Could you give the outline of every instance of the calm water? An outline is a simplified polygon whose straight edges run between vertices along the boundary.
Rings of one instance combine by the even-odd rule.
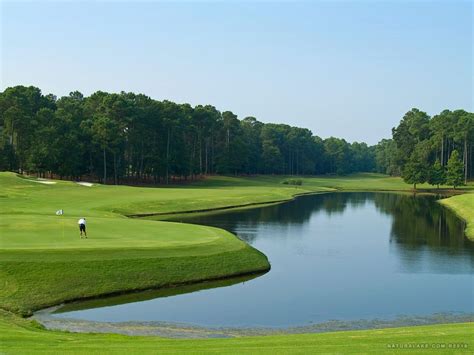
[[[125,300],[101,301],[99,308],[71,311],[54,315],[59,317],[111,322],[132,321],[153,321],[176,322],[211,327],[282,327],[303,326],[332,320],[391,319],[398,316],[426,316],[436,313],[457,312],[474,313],[474,244],[463,236],[464,224],[450,212],[439,206],[433,196],[415,196],[384,193],[333,193],[301,197],[295,201],[275,206],[187,219],[187,222],[217,226],[231,231],[267,255],[272,265],[271,271],[264,275],[250,280],[241,279],[226,283],[208,284],[201,290],[194,286],[176,290],[176,296],[166,292],[129,296],[124,304],[117,304]],[[88,307],[86,303],[72,307]]]

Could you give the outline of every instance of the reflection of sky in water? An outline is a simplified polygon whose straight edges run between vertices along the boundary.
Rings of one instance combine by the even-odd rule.
[[[56,316],[105,321],[161,321],[182,322],[208,326],[296,326],[336,319],[348,320],[381,318],[385,319],[401,315],[427,315],[440,312],[474,312],[474,246],[462,236],[463,225],[459,220],[436,204],[431,196],[416,198],[392,194],[347,193],[307,196],[286,204],[259,209],[195,218],[189,222],[215,225],[233,231],[268,256],[273,269],[262,277],[227,287],[206,290],[170,297],[95,309],[64,313]]]

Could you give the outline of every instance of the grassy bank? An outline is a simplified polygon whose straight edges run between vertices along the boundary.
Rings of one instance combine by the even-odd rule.
[[[376,330],[339,332],[316,334],[250,337],[227,339],[168,339],[156,337],[114,335],[110,334],[75,334],[43,330],[34,323],[5,312],[0,312],[0,332],[1,336],[0,351],[7,353],[21,353],[28,352],[101,354],[106,353],[209,353],[229,354],[254,353],[284,354],[290,353],[370,353],[377,354],[406,352],[411,351],[415,353],[433,353],[437,346],[442,346],[440,353],[465,353],[472,350],[474,346],[473,332],[474,327],[472,323],[408,327]],[[394,346],[402,347],[417,346],[419,348],[403,349],[389,348]],[[453,349],[447,348],[454,345],[463,348]],[[419,349],[423,345],[427,349]]]
[[[54,184],[45,184],[22,178],[10,173],[0,173],[0,307],[21,314],[31,314],[34,310],[71,300],[145,289],[216,279],[268,270],[268,261],[264,255],[226,231],[210,227],[166,222],[155,222],[127,218],[112,211],[114,207],[124,207],[132,201],[136,206],[142,201],[150,206],[150,201],[156,201],[156,205],[190,194],[179,189],[156,189],[104,186],[85,187],[71,182],[58,181]],[[76,220],[84,215],[88,218],[89,239],[79,239]],[[57,209],[64,209],[64,216],[55,216]]]
[[[456,196],[446,199],[440,201],[441,203],[454,211],[462,218],[466,221],[466,236],[474,241],[474,193],[467,194]]]

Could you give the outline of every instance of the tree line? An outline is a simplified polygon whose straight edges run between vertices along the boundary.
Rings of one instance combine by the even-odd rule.
[[[239,118],[230,111],[221,112],[211,105],[198,105],[180,104],[165,100],[160,102],[142,94],[96,92],[87,97],[76,91],[59,98],[51,94],[44,95],[38,87],[14,86],[0,92],[0,169],[67,179],[88,179],[109,183],[167,183],[213,174],[276,174],[293,175],[348,174],[358,172],[378,172],[401,177],[415,186],[426,181],[434,185],[448,184],[457,187],[473,177],[474,114],[463,110],[445,111],[432,117],[415,108],[406,113],[397,127],[392,129],[392,139],[384,139],[374,146],[333,137],[322,139],[307,129],[284,124],[262,123],[254,117]]]
[[[295,175],[340,174],[375,171],[375,147],[362,143],[351,143],[339,138],[322,139],[307,129],[281,124],[263,123],[252,117],[239,118],[230,111],[221,112],[211,105],[198,105],[180,104],[165,100],[160,102],[142,94],[96,92],[87,97],[76,91],[59,98],[53,95],[43,95],[40,89],[35,87],[16,86],[5,89],[0,95],[0,169],[68,179],[94,179],[106,183],[122,183],[143,181],[154,183],[167,183],[178,180],[192,179],[199,175],[220,174],[276,174]]]
[[[406,182],[414,185],[415,190],[417,184],[428,182],[432,185],[448,184],[455,187],[463,185],[473,178],[474,114],[463,110],[445,110],[431,118],[427,113],[415,108],[405,114],[398,126],[392,129],[392,139],[383,139],[376,147],[376,166],[378,171],[384,173],[396,176],[401,175]]]

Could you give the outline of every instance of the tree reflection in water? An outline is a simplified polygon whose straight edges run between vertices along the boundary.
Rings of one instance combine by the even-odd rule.
[[[260,208],[213,214],[189,218],[183,221],[190,223],[211,225],[229,230],[238,233],[239,237],[250,243],[254,242],[257,235],[257,227],[267,226],[283,228],[307,224],[313,215],[319,213],[324,213],[328,215],[342,214],[348,206],[354,209],[365,207],[368,203],[373,203],[379,212],[392,218],[390,241],[393,251],[399,253],[400,260],[405,264],[404,271],[415,271],[416,265],[411,265],[416,259],[419,263],[420,257],[409,257],[415,253],[420,253],[428,248],[438,256],[454,257],[458,255],[466,256],[466,251],[470,256],[470,267],[466,264],[466,270],[474,269],[474,243],[470,241],[464,236],[465,222],[461,220],[453,213],[436,202],[441,196],[424,194],[356,192],[349,193],[330,193],[302,196],[291,202]],[[446,265],[440,264],[440,259],[433,260],[438,271],[450,272],[448,259]]]

